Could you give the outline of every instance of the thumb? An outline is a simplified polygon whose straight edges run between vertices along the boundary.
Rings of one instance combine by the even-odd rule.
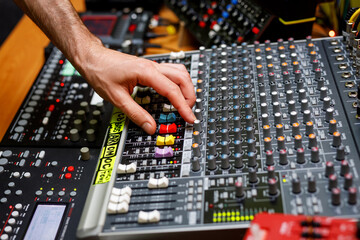
[[[145,132],[151,135],[155,133],[156,129],[156,123],[155,121],[149,113],[134,101],[132,97],[126,92],[124,92],[121,97],[122,103],[114,103],[114,105],[124,112],[130,119],[132,121],[137,125],[142,128]]]

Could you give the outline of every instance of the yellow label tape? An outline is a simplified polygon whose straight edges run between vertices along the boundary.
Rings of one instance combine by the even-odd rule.
[[[121,133],[123,130],[125,124],[126,116],[122,112],[115,108],[112,115],[108,130],[107,138],[101,152],[100,158],[97,170],[94,184],[102,184],[110,181],[112,173],[114,168],[118,147],[121,137]]]

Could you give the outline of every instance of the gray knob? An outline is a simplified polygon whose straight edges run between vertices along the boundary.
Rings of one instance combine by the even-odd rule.
[[[71,129],[70,132],[70,140],[74,142],[76,142],[80,140],[80,136],[78,130],[76,129]]]
[[[216,159],[214,155],[209,155],[207,156],[208,168],[211,172],[212,171],[216,169]]]
[[[325,97],[327,97],[328,89],[327,87],[321,87],[320,90],[320,100],[324,100]]]
[[[229,147],[229,143],[226,141],[222,141],[220,142],[222,153],[223,154],[230,154]]]
[[[216,126],[216,120],[214,118],[210,118],[208,122],[209,129],[215,131],[216,131],[217,127]]]
[[[325,121],[328,122],[333,119],[334,108],[331,107],[326,109]]]
[[[301,112],[305,112],[304,111],[309,109],[309,103],[308,99],[304,98],[306,99],[302,99],[301,102]]]
[[[294,148],[297,149],[298,149],[303,147],[302,142],[302,136],[300,135],[295,135],[294,138]]]
[[[198,143],[194,143],[193,142],[192,147],[193,156],[197,158],[201,157],[201,153],[200,148]]]
[[[316,135],[314,134],[310,134],[308,138],[309,138],[309,143],[308,148],[311,149],[313,147],[317,147],[317,142]]]
[[[236,181],[235,184],[236,197],[241,198],[245,196],[244,192],[243,183],[240,181]]]
[[[326,162],[325,175],[327,177],[328,177],[333,174],[334,174],[334,164],[332,162],[328,161]]]
[[[282,124],[282,114],[279,112],[275,112],[274,115],[274,121],[275,125],[280,124]]]
[[[194,130],[193,135],[194,143],[196,143],[200,145],[202,142],[201,136],[200,133],[201,132],[195,131]]]
[[[277,124],[276,127],[276,137],[284,136],[284,128],[283,124]]]
[[[332,146],[335,147],[339,147],[341,144],[341,133],[337,131],[336,130],[333,134]]]
[[[308,121],[307,123],[306,121],[306,129],[305,127],[306,131],[305,131],[307,136],[313,133],[314,133],[313,128],[313,122],[312,121]]]
[[[299,177],[296,175],[295,174],[292,178],[292,192],[295,194],[297,194],[301,192],[301,183]]]
[[[194,157],[191,162],[192,164],[192,169],[194,172],[198,172],[201,168],[200,166],[200,162],[198,157]]]
[[[86,119],[86,112],[83,110],[79,110],[78,112],[77,110],[76,116],[77,114],[77,118],[82,120],[83,121],[87,120]]]
[[[328,130],[330,134],[333,134],[337,129],[337,121],[334,119],[333,119],[329,121],[329,130]]]
[[[336,159],[340,161],[345,159],[345,147],[344,145],[340,145],[337,149],[336,154]]]
[[[303,113],[303,123],[307,124],[305,123],[311,121],[311,111],[309,110],[305,110]]]
[[[82,131],[83,127],[82,120],[80,119],[75,119],[73,123],[74,127],[75,128],[79,131]]]
[[[88,147],[82,147],[80,150],[81,160],[86,161],[90,159],[90,151]]]
[[[251,167],[248,169],[249,176],[248,174],[249,179],[249,183],[257,183],[258,181],[256,170],[257,169],[255,169]]]
[[[256,154],[253,152],[248,152],[248,167],[256,167],[257,164],[256,159]]]
[[[342,160],[341,162],[340,175],[343,176],[345,176],[348,172],[349,174],[350,169],[349,164],[347,160]]]
[[[344,175],[344,180],[345,178],[344,183],[344,189],[347,190],[352,186],[353,182],[353,175],[350,173],[348,173]]]
[[[287,152],[286,149],[281,149],[279,152],[279,161],[280,165],[284,165],[288,164],[287,156]]]
[[[300,124],[297,122],[296,122],[292,124],[292,136],[300,135]]]
[[[271,196],[276,195],[277,195],[278,190],[277,187],[276,183],[276,179],[272,178],[268,180],[269,195]]]
[[[320,161],[319,156],[319,148],[317,147],[312,147],[311,150],[311,162],[316,163],[318,163]]]
[[[234,122],[234,128],[241,128],[241,120],[240,116],[234,116],[233,120]]]
[[[355,205],[357,202],[357,191],[356,187],[350,187],[348,191],[348,203],[351,205]]]
[[[222,130],[223,129],[228,129],[229,127],[229,121],[227,117],[222,117],[220,120]]]
[[[288,103],[288,112],[290,113],[294,111],[296,111],[296,104],[295,106],[296,102],[294,100],[290,100]]]
[[[308,177],[308,192],[312,193],[316,192],[316,181],[313,175],[312,175]]]
[[[266,153],[266,165],[269,166],[274,165],[273,152],[272,150],[267,150]]]
[[[94,142],[96,140],[95,131],[94,129],[87,129],[86,132],[87,140],[90,142]]]
[[[101,111],[97,110],[94,110],[92,113],[93,118],[97,120],[97,121],[101,121]]]
[[[337,188],[332,188],[331,191],[331,203],[336,206],[339,205],[340,205],[341,201],[340,194],[341,194],[341,190],[340,189],[336,187]]]
[[[98,128],[98,121],[95,119],[91,119],[89,122],[90,129],[91,128],[95,130]]]
[[[265,137],[264,140],[264,145],[265,151],[272,150],[272,146],[271,139],[272,141],[271,137]]]
[[[326,111],[326,109],[330,108],[331,104],[331,98],[328,96],[326,96],[323,100],[323,104],[322,109]]]
[[[209,154],[212,155],[216,156],[217,154],[216,146],[215,142],[209,142],[208,144]]]
[[[278,102],[274,102],[272,103],[273,107],[273,112],[276,113],[281,112],[280,107],[280,103]]]
[[[202,131],[201,121],[197,119],[194,121],[194,130],[200,132]]]
[[[224,169],[229,169],[230,167],[229,161],[229,157],[228,154],[221,154],[221,168]]]
[[[221,135],[221,140],[224,141],[228,142],[229,140],[229,133],[228,129],[221,129],[220,133]]]
[[[241,153],[242,151],[242,145],[240,140],[234,140],[233,145],[234,143],[234,152],[237,153]]]
[[[250,152],[255,152],[256,150],[255,145],[256,141],[253,139],[248,139],[247,142],[247,147],[248,147],[247,151]]]
[[[268,166],[267,169],[267,178],[269,179],[274,178],[275,180],[275,167],[273,166]]]
[[[197,98],[195,103],[196,109],[203,109],[203,101],[199,98]]]
[[[297,154],[296,159],[297,157],[297,163],[300,164],[304,164],[305,162],[305,153],[303,148],[298,148],[297,150]]]
[[[329,179],[328,182],[328,188],[331,192],[332,189],[337,187],[337,176],[335,174],[331,174],[328,179]]]
[[[243,161],[243,154],[241,153],[235,153],[234,155],[235,161],[235,165],[234,163],[235,168],[242,168],[244,166]]]
[[[84,101],[80,103],[80,108],[86,112],[86,113],[89,112],[90,109],[89,106],[88,102]]]
[[[233,130],[234,136],[234,140],[238,140],[241,141],[242,139],[240,128],[234,128]]]
[[[195,109],[194,113],[196,118],[197,119],[201,121],[203,118],[201,111],[201,109]]]

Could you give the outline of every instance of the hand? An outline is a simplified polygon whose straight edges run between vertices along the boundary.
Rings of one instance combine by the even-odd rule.
[[[156,130],[156,123],[149,113],[136,103],[131,97],[134,87],[138,85],[151,87],[161,95],[169,99],[172,104],[178,111],[185,121],[193,124],[195,117],[191,109],[195,102],[195,94],[193,85],[190,77],[184,65],[176,64],[159,64],[148,60],[125,54],[101,46],[97,46],[89,50],[91,56],[82,68],[82,73],[98,94],[104,99],[110,102],[121,110],[136,124],[149,134],[154,134]]]

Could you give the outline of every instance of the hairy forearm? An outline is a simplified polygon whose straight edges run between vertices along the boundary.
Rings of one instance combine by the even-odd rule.
[[[64,54],[75,66],[80,72],[85,71],[87,62],[91,54],[94,45],[101,45],[101,41],[87,30],[88,29],[82,24],[81,20],[69,0],[14,0],[19,7],[37,24],[48,37]]]

